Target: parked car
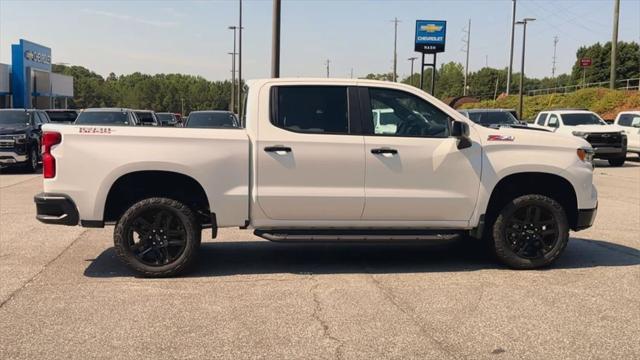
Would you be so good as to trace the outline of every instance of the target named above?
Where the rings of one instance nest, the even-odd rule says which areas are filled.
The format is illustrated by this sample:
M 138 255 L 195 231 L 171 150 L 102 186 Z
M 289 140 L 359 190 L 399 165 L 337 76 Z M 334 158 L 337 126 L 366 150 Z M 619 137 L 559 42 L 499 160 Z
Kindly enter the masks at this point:
M 526 127 L 528 123 L 519 121 L 517 118 L 517 112 L 512 109 L 464 109 L 458 111 L 465 116 L 470 119 L 475 123 L 488 127 L 500 127 L 504 126 L 511 127 Z
M 179 124 L 176 117 L 174 113 L 163 112 L 165 113 L 156 113 L 156 116 L 160 124 L 160 126 L 170 127 L 174 127 L 179 125 Z
M 40 144 L 42 131 L 41 130 L 42 125 L 48 123 L 49 119 L 46 113 L 42 110 L 28 109 L 0 109 L 0 166 L 6 167 L 11 166 L 20 166 L 30 172 L 35 172 L 38 166 L 41 156 Z
M 618 114 L 614 120 L 614 124 L 622 128 L 627 136 L 627 152 L 632 152 L 640 155 L 640 111 L 626 111 Z
M 392 82 L 342 79 L 269 79 L 248 82 L 245 128 L 175 129 L 119 128 L 117 138 L 107 133 L 86 135 L 75 126 L 46 125 L 44 150 L 53 163 L 45 162 L 44 192 L 36 196 L 37 218 L 43 223 L 99 227 L 115 223 L 114 244 L 116 253 L 128 266 L 145 276 L 171 276 L 186 270 L 194 261 L 201 239 L 201 228 L 211 228 L 214 239 L 219 227 L 253 228 L 256 235 L 272 241 L 385 241 L 452 239 L 466 235 L 487 240 L 498 259 L 512 268 L 529 269 L 549 265 L 561 255 L 567 245 L 570 228 L 577 231 L 591 226 L 596 215 L 597 193 L 593 184 L 592 148 L 583 138 L 516 128 L 487 128 L 474 123 L 429 94 L 411 86 Z M 396 133 L 376 132 L 372 114 L 379 109 L 393 109 Z
M 81 112 L 74 123 L 76 125 L 97 125 L 104 126 L 108 125 L 113 126 L 135 126 L 137 123 L 137 118 L 135 114 L 132 110 L 121 108 L 88 108 Z
M 584 139 L 590 143 L 593 148 L 595 153 L 594 157 L 608 160 L 609 164 L 613 166 L 623 166 L 626 159 L 627 145 L 627 135 L 617 126 L 608 124 L 595 113 L 587 110 L 558 110 L 544 111 L 539 113 L 536 118 L 533 126 L 548 129 L 558 133 L 573 135 Z
M 191 111 L 185 122 L 184 127 L 191 128 L 237 128 L 240 126 L 237 118 L 235 114 L 229 111 L 218 111 L 208 110 L 206 111 Z
M 45 111 L 49 117 L 49 118 L 52 123 L 71 124 L 75 121 L 77 117 L 79 112 L 77 110 L 61 109 L 49 109 Z
M 156 118 L 156 113 L 150 110 L 134 110 L 137 120 L 137 125 L 144 126 L 160 126 L 160 123 L 157 117 Z

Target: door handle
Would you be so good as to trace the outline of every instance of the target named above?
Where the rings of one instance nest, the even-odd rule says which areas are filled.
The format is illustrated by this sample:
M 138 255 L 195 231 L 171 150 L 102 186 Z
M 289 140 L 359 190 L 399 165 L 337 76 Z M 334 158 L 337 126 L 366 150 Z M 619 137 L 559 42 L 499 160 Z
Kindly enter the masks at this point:
M 373 148 L 375 149 L 371 149 L 371 153 L 377 155 L 385 154 L 389 154 L 394 155 L 398 153 L 399 152 L 395 149 L 389 148 Z
M 277 146 L 268 146 L 264 148 L 264 151 L 267 152 L 284 152 L 288 153 L 292 151 L 293 150 L 289 147 L 284 146 L 280 145 L 275 145 Z

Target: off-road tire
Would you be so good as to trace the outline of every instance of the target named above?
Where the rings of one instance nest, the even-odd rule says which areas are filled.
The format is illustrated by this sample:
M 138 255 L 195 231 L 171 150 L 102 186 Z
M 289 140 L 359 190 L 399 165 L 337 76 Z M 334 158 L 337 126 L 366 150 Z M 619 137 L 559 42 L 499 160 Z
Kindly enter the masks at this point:
M 154 197 L 137 202 L 128 209 L 119 220 L 116 225 L 114 231 L 114 247 L 119 258 L 129 267 L 139 274 L 145 277 L 170 277 L 182 274 L 190 269 L 196 261 L 197 253 L 201 240 L 201 226 L 196 219 L 196 217 L 190 208 L 178 201 L 166 198 Z M 146 264 L 141 261 L 131 252 L 127 243 L 127 232 L 129 227 L 139 214 L 150 209 L 167 210 L 179 218 L 187 234 L 185 247 L 182 253 L 173 261 L 165 265 L 151 266 Z
M 618 158 L 608 159 L 608 162 L 610 166 L 617 167 L 622 167 L 624 164 L 626 160 L 626 154 L 625 156 Z
M 23 167 L 27 172 L 32 173 L 36 172 L 38 167 L 38 154 L 36 149 L 33 145 L 29 150 L 29 154 L 27 157 L 27 161 L 24 163 Z
M 492 239 L 491 243 L 496 257 L 504 264 L 514 269 L 534 269 L 544 267 L 553 263 L 563 252 L 567 245 L 569 237 L 569 225 L 566 213 L 562 206 L 556 201 L 546 196 L 533 194 L 518 197 L 507 203 L 498 215 L 492 227 Z M 550 211 L 555 219 L 558 234 L 555 243 L 550 251 L 539 258 L 532 259 L 519 256 L 511 249 L 506 240 L 507 234 L 506 228 L 508 220 L 517 211 L 523 208 L 532 205 L 537 206 Z

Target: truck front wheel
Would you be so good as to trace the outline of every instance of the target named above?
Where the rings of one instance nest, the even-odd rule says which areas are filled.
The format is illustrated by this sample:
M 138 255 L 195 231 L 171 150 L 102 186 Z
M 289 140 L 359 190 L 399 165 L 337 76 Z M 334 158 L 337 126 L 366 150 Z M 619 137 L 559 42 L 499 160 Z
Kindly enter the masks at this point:
M 183 272 L 194 263 L 201 238 L 201 229 L 193 212 L 185 205 L 175 200 L 164 198 L 149 198 L 136 203 L 127 210 L 117 223 L 114 232 L 114 244 L 116 252 L 122 261 L 141 275 L 148 277 L 167 277 L 177 275 Z
M 562 206 L 556 201 L 546 196 L 533 194 L 521 196 L 511 201 L 502 209 L 493 225 L 493 245 L 497 258 L 510 267 L 517 269 L 533 269 L 549 265 L 561 255 L 567 244 L 569 236 L 569 226 L 566 214 Z

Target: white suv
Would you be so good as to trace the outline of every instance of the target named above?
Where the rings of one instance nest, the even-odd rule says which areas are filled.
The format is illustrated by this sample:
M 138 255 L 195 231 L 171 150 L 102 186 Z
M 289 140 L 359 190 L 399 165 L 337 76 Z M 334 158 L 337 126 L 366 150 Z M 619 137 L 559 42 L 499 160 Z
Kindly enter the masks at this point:
M 615 119 L 614 124 L 622 128 L 628 138 L 628 144 L 627 151 L 636 153 L 636 154 L 640 155 L 640 111 L 627 111 L 623 112 L 620 112 Z
M 627 148 L 627 136 L 621 127 L 608 124 L 594 112 L 583 110 L 552 110 L 540 112 L 537 116 L 532 126 L 570 135 L 581 137 L 588 141 L 594 149 L 594 157 L 608 160 L 609 164 L 613 166 L 621 166 L 625 163 Z

